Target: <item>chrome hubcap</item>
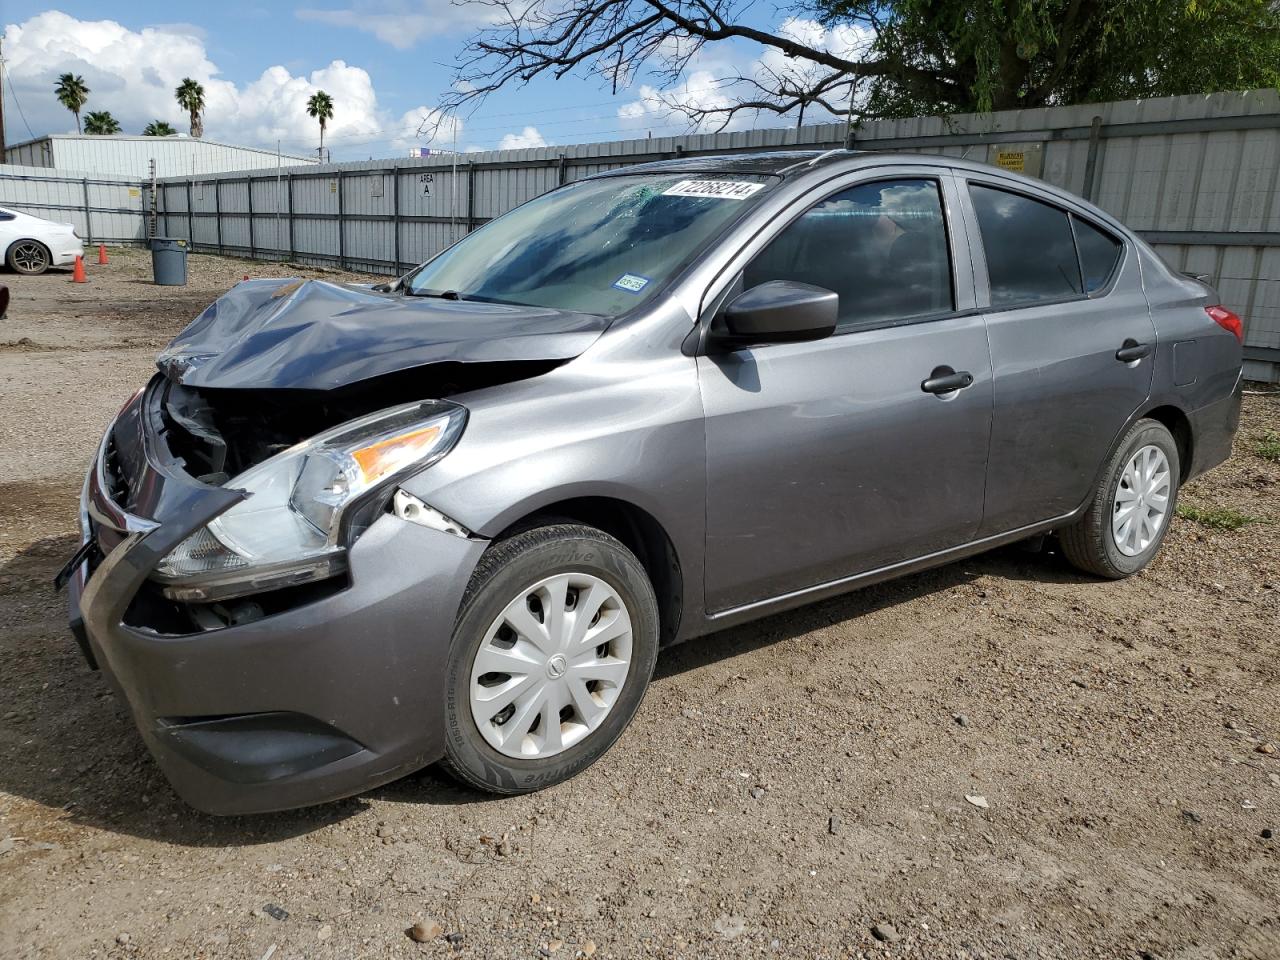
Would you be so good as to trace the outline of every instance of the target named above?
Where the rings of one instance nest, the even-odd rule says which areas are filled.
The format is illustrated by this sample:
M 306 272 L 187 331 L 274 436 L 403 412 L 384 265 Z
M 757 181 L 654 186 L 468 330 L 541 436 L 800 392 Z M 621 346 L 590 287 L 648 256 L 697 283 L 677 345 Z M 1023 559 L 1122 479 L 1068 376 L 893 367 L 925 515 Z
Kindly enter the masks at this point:
M 544 579 L 513 598 L 489 627 L 473 661 L 470 682 L 471 715 L 484 739 L 503 755 L 525 759 L 547 757 L 566 750 L 598 728 L 615 704 L 628 676 L 632 652 L 632 627 L 628 611 L 617 592 L 603 580 L 585 573 L 564 573 Z
M 1155 445 L 1147 445 L 1137 451 L 1124 468 L 1113 503 L 1112 534 L 1117 549 L 1126 556 L 1136 556 L 1146 550 L 1157 537 L 1167 519 L 1172 483 L 1169 461 L 1163 451 Z

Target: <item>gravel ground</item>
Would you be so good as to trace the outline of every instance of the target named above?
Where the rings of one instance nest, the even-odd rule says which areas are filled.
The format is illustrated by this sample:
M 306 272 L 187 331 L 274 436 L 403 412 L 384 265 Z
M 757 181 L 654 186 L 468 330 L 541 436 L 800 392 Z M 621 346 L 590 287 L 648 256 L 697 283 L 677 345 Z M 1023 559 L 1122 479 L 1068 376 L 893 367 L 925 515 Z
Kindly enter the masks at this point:
M 1054 552 L 1001 551 L 709 637 L 665 653 L 639 718 L 606 758 L 574 781 L 532 796 L 495 800 L 463 790 L 429 770 L 350 801 L 268 817 L 217 819 L 195 813 L 174 796 L 144 750 L 126 712 L 74 649 L 48 579 L 74 546 L 75 504 L 83 468 L 107 419 L 148 373 L 157 348 L 241 275 L 296 275 L 296 268 L 194 256 L 188 288 L 153 288 L 141 253 L 114 250 L 110 267 L 90 266 L 90 284 L 75 287 L 67 274 L 2 279 L 15 291 L 9 319 L 0 324 L 0 856 L 0 957 L 86 957 L 661 957 L 1280 958 L 1280 722 L 1280 469 L 1260 442 L 1280 431 L 1280 396 L 1248 396 L 1234 459 L 1183 493 L 1199 520 L 1179 518 L 1151 569 L 1120 584 L 1078 576 Z

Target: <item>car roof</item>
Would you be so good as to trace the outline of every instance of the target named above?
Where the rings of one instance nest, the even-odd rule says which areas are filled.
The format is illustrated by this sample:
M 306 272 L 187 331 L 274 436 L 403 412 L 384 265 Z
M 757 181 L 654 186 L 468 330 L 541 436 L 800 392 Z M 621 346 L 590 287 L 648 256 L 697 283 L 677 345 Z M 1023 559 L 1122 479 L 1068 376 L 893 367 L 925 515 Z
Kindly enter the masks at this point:
M 594 178 L 643 173 L 746 174 L 770 175 L 785 181 L 842 168 L 850 170 L 895 164 L 918 166 L 932 166 L 993 176 L 1036 195 L 1083 208 L 1114 229 L 1130 233 L 1116 218 L 1080 197 L 1047 182 L 974 160 L 953 156 L 895 151 L 864 151 L 841 149 L 818 150 L 814 149 L 746 152 L 678 157 L 595 173 Z
M 997 171 L 1003 175 L 1009 172 L 983 163 L 963 158 L 921 153 L 837 149 L 785 150 L 682 156 L 605 171 L 593 176 L 604 177 L 640 173 L 759 174 L 790 178 L 833 167 L 846 166 L 852 168 L 893 163 L 933 165 L 984 172 Z

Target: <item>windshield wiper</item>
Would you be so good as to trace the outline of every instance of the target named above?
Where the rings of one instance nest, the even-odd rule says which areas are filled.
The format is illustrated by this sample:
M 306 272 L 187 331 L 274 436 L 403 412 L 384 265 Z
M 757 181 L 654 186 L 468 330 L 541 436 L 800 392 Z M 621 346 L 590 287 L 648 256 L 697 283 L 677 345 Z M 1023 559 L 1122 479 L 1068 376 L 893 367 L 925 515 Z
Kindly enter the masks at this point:
M 410 289 L 405 289 L 406 296 L 437 298 L 456 301 L 461 301 L 465 299 L 461 294 L 454 290 L 436 291 L 425 290 L 417 291 Z

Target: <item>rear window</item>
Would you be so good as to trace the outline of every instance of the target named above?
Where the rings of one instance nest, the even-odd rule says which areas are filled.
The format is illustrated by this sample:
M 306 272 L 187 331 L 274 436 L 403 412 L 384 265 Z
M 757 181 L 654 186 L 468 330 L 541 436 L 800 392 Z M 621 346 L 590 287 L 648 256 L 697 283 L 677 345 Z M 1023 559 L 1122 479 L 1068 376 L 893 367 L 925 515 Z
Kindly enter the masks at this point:
M 1115 238 L 1073 214 L 1072 218 L 1086 292 L 1092 294 L 1106 287 L 1119 262 L 1123 244 Z
M 1001 307 L 1067 299 L 1084 293 L 1069 216 L 1064 210 L 1023 195 L 971 183 L 970 191 L 977 217 L 989 275 L 992 306 Z

